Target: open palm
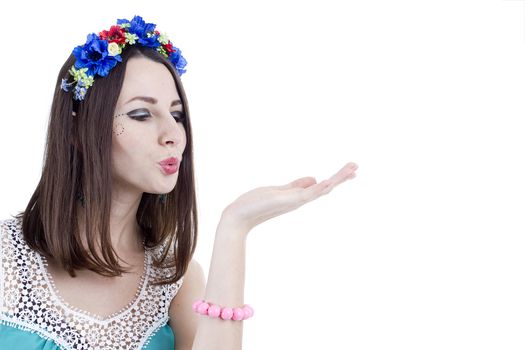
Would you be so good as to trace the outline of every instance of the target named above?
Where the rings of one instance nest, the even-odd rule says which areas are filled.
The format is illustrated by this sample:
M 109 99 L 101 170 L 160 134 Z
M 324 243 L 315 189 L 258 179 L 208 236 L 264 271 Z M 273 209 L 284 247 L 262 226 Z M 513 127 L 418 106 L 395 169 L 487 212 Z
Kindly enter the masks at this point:
M 248 230 L 269 219 L 293 210 L 323 195 L 328 193 L 336 186 L 345 181 L 355 177 L 355 171 L 358 167 L 356 163 L 349 162 L 329 179 L 317 183 L 314 177 L 302 177 L 282 186 L 271 186 L 259 187 L 245 193 L 239 197 L 226 208 L 224 212 L 225 213 L 236 220 Z

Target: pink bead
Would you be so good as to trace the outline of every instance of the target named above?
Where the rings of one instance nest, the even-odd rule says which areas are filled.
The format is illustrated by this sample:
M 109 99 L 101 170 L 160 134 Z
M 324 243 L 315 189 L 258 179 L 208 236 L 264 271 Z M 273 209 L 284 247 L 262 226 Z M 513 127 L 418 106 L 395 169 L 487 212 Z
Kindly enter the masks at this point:
M 222 309 L 220 317 L 224 320 L 228 320 L 232 318 L 233 314 L 233 310 L 232 309 L 228 307 L 227 307 L 222 308 Z
M 208 311 L 208 316 L 212 317 L 213 318 L 218 318 L 221 313 L 221 309 L 220 306 L 212 304 L 209 308 Z
M 193 303 L 192 307 L 193 311 L 197 312 L 197 310 L 198 306 L 204 302 L 204 300 L 197 300 Z
M 244 316 L 244 312 L 243 309 L 239 308 L 235 308 L 233 311 L 233 315 L 232 319 L 236 321 L 238 321 L 243 320 Z
M 254 312 L 253 308 L 250 306 L 246 304 L 243 308 L 244 314 L 244 319 L 247 319 L 253 316 Z
M 197 308 L 197 312 L 202 315 L 207 315 L 208 307 L 209 309 L 209 304 L 205 302 L 203 303 L 201 303 Z

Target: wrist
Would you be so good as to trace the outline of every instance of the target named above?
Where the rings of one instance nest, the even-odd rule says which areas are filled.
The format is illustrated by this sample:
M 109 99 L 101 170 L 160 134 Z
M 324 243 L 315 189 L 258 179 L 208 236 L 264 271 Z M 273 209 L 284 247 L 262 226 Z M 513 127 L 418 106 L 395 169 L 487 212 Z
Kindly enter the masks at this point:
M 246 239 L 247 235 L 251 228 L 237 219 L 232 215 L 225 211 L 224 211 L 221 216 L 217 229 L 217 234 L 222 235 L 229 236 L 234 239 L 239 238 Z

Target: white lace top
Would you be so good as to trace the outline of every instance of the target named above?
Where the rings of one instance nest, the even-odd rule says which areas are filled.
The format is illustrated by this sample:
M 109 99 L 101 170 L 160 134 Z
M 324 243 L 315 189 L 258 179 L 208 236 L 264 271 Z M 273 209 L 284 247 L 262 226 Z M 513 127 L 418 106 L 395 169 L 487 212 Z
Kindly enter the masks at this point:
M 156 286 L 150 284 L 150 279 L 161 277 L 166 272 L 152 266 L 152 256 L 159 253 L 153 250 L 146 250 L 145 261 L 145 274 L 142 278 L 140 286 L 133 301 L 121 310 L 103 319 L 73 307 L 60 298 L 46 268 L 47 264 L 44 257 L 30 249 L 23 239 L 20 220 L 14 219 L 0 220 L 0 323 L 36 333 L 42 337 L 53 340 L 61 349 L 87 349 L 91 350 L 108 349 L 116 350 L 133 349 L 141 349 L 157 331 L 167 323 L 169 305 L 183 283 L 183 277 L 175 284 Z

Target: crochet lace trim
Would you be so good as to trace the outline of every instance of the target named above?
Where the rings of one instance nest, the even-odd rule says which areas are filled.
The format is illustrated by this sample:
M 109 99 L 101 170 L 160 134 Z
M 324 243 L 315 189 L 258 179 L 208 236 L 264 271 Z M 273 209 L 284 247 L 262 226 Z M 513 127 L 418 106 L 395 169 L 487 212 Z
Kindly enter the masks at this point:
M 169 318 L 168 312 L 170 304 L 183 283 L 183 278 L 173 284 L 155 286 L 149 283 L 151 278 L 166 277 L 167 271 L 152 267 L 152 255 L 159 252 L 146 250 L 144 272 L 140 284 L 134 299 L 122 309 L 106 317 L 101 317 L 71 306 L 61 298 L 54 285 L 52 277 L 48 272 L 46 259 L 29 248 L 23 239 L 20 220 L 10 219 L 0 222 L 0 323 L 37 333 L 44 338 L 53 340 L 62 349 L 108 350 L 141 349 L 157 331 L 166 324 Z

